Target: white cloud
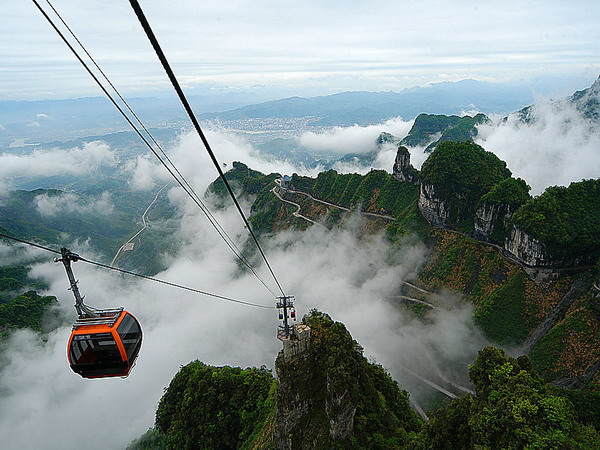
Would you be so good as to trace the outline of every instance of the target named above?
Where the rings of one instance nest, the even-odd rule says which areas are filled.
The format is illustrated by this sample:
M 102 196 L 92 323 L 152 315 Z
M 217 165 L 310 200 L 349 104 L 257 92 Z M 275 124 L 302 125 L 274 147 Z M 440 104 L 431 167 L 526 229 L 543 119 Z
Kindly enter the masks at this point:
M 277 323 L 276 311 L 248 307 L 216 300 L 150 282 L 133 280 L 78 262 L 74 269 L 87 303 L 97 307 L 124 306 L 139 318 L 144 331 L 144 344 L 136 367 L 127 380 L 83 380 L 70 371 L 64 354 L 70 327 L 58 328 L 44 343 L 31 332 L 21 331 L 13 335 L 0 378 L 0 434 L 8 448 L 32 449 L 43 448 L 121 448 L 152 425 L 156 406 L 165 387 L 181 365 L 197 358 L 209 364 L 271 367 L 281 345 L 275 338 Z M 422 355 L 441 362 L 469 352 L 482 342 L 479 335 L 469 326 L 470 311 L 463 308 L 432 314 L 428 326 L 418 324 L 384 298 L 398 291 L 402 280 L 414 276 L 428 252 L 423 244 L 411 239 L 391 248 L 381 236 L 360 237 L 351 223 L 347 229 L 327 232 L 316 226 L 303 232 L 286 232 L 264 243 L 269 260 L 286 292 L 296 296 L 299 316 L 315 307 L 331 314 L 333 318 L 344 322 L 369 354 L 390 369 L 403 385 L 412 386 L 396 362 L 409 366 L 417 371 L 429 370 L 416 364 L 413 358 L 427 359 Z M 234 258 L 197 210 L 186 208 L 179 233 L 181 245 L 169 268 L 156 277 L 240 299 L 270 305 L 275 301 L 252 275 L 241 274 Z M 44 278 L 50 285 L 48 292 L 58 296 L 63 310 L 74 317 L 73 301 L 64 272 L 59 264 L 48 262 L 34 266 L 32 275 Z M 216 212 L 218 219 L 241 245 L 247 236 L 234 210 Z M 257 267 L 264 279 L 273 284 L 264 266 Z M 92 259 L 85 249 L 75 246 L 70 249 Z M 208 181 L 200 178 L 195 183 L 206 185 Z M 465 342 L 472 346 L 465 352 Z
M 505 161 L 515 177 L 521 177 L 532 186 L 532 195 L 540 194 L 547 186 L 564 185 L 587 178 L 600 178 L 600 127 L 591 125 L 570 103 L 562 102 L 539 101 L 532 109 L 533 122 L 527 125 L 518 121 L 516 115 L 511 115 L 506 123 L 501 122 L 496 125 L 480 125 L 477 142 L 487 150 L 493 152 L 501 159 Z
M 53 217 L 63 212 L 72 213 L 77 212 L 81 214 L 106 215 L 111 214 L 114 210 L 114 206 L 112 202 L 110 193 L 105 191 L 97 198 L 89 198 L 83 199 L 78 195 L 71 193 L 66 193 L 59 195 L 51 196 L 47 194 L 38 195 L 34 199 L 35 206 L 39 214 L 44 217 Z
M 266 159 L 248 143 L 243 138 L 218 127 L 206 127 L 204 131 L 211 146 L 224 172 L 231 169 L 233 161 L 241 161 L 253 169 L 268 174 L 273 172 L 290 174 L 294 172 L 305 174 L 317 174 L 317 169 L 309 170 L 294 165 L 288 162 L 274 159 Z M 166 149 L 169 158 L 175 165 L 193 188 L 202 196 L 209 184 L 219 176 L 210 158 L 195 131 L 190 131 L 181 134 L 173 147 Z M 128 164 L 125 170 L 132 173 L 130 185 L 136 189 L 151 189 L 158 185 L 173 179 L 166 169 L 152 156 L 143 156 Z M 181 190 L 178 185 L 175 190 Z
M 383 123 L 375 125 L 365 126 L 354 125 L 350 127 L 334 127 L 318 133 L 314 132 L 307 132 L 302 134 L 299 138 L 299 143 L 303 146 L 310 149 L 335 152 L 342 154 L 355 153 L 367 153 L 376 149 L 376 140 L 382 132 L 387 132 L 401 139 L 407 135 L 414 121 L 404 121 L 400 118 L 393 118 Z
M 71 175 L 83 176 L 95 173 L 101 166 L 115 166 L 119 159 L 106 143 L 95 141 L 83 144 L 81 147 L 69 149 L 37 149 L 29 154 L 22 155 L 6 153 L 0 154 L 0 178 L 4 183 L 4 188 L 11 187 L 10 179 L 14 177 L 40 176 Z

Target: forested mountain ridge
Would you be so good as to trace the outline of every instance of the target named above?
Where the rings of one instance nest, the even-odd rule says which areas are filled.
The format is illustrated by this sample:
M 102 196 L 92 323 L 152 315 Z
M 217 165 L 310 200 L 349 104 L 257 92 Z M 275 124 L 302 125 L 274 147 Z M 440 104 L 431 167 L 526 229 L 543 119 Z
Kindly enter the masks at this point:
M 477 126 L 481 124 L 492 122 L 486 115 L 480 113 L 473 116 L 452 116 L 428 114 L 421 114 L 416 117 L 415 121 L 408 134 L 399 144 L 412 147 L 419 146 L 427 146 L 425 152 L 431 152 L 439 143 L 447 141 L 462 141 L 473 140 L 478 134 Z
M 501 349 L 485 347 L 468 370 L 476 392 L 458 398 L 432 416 L 428 422 L 421 421 L 409 406 L 409 397 L 380 365 L 369 362 L 362 354 L 362 347 L 350 335 L 343 324 L 334 321 L 326 314 L 313 310 L 302 321 L 303 329 L 311 331 L 305 348 L 287 354 L 285 344 L 276 361 L 277 380 L 266 370 L 206 366 L 197 360 L 182 367 L 165 391 L 157 409 L 155 427 L 129 446 L 128 450 L 171 448 L 270 448 L 281 449 L 336 448 L 401 449 L 492 448 L 572 448 L 593 449 L 600 445 L 600 436 L 595 428 L 599 421 L 588 413 L 589 404 L 581 405 L 581 398 L 571 396 L 569 392 L 551 388 L 538 376 L 526 355 L 515 359 L 507 356 Z
M 205 114 L 203 118 L 225 120 L 239 120 L 276 117 L 312 117 L 311 125 L 317 126 L 364 125 L 376 123 L 398 116 L 408 120 L 424 112 L 439 114 L 456 114 L 477 108 L 486 113 L 496 113 L 514 110 L 531 101 L 533 97 L 530 88 L 523 86 L 513 86 L 469 80 L 464 80 L 457 82 L 448 82 L 434 83 L 426 87 L 417 87 L 405 89 L 400 92 L 344 92 L 336 94 L 309 98 L 293 97 L 242 107 L 217 113 Z
M 119 263 L 123 268 L 134 269 L 145 274 L 154 274 L 165 268 L 159 257 L 156 245 L 156 238 L 166 239 L 168 248 L 172 244 L 168 238 L 174 228 L 171 222 L 176 216 L 174 207 L 169 204 L 165 196 L 159 196 L 153 203 L 154 192 L 130 190 L 122 187 L 122 182 L 112 179 L 107 179 L 95 186 L 81 191 L 70 191 L 53 189 L 19 190 L 6 192 L 0 205 L 0 226 L 7 234 L 25 239 L 32 239 L 58 249 L 63 246 L 65 240 L 89 242 L 94 250 L 99 253 L 106 262 L 110 262 L 123 244 L 143 227 L 142 217 L 147 207 L 152 204 L 145 217 L 147 226 L 143 234 L 138 236 L 133 243 L 133 249 L 122 253 L 119 258 Z
M 593 265 L 598 257 L 599 246 L 595 239 L 600 235 L 600 225 L 596 223 L 597 181 L 589 180 L 564 188 L 551 188 L 542 196 L 532 199 L 523 180 L 513 178 L 506 164 L 474 143 L 443 142 L 431 155 L 414 182 L 402 182 L 385 171 L 372 171 L 366 175 L 340 174 L 332 170 L 313 178 L 291 175 L 289 189 L 279 189 L 279 195 L 300 207 L 301 214 L 328 227 L 337 226 L 354 213 L 363 211 L 365 232 L 384 230 L 392 240 L 415 232 L 432 245 L 434 251 L 416 281 L 433 291 L 446 288 L 459 292 L 475 305 L 475 319 L 491 340 L 503 345 L 520 345 L 555 311 L 560 311 L 554 323 L 531 344 L 533 362 L 547 380 L 590 375 L 600 358 L 600 325 L 594 298 L 593 278 L 597 276 Z M 511 238 L 526 216 L 542 230 L 549 230 L 555 226 L 552 220 L 535 220 L 532 211 L 542 208 L 551 194 L 553 208 L 566 209 L 558 216 L 568 223 L 571 209 L 582 216 L 572 223 L 584 222 L 587 231 L 577 236 L 579 254 L 588 257 L 570 261 L 576 266 L 562 264 L 549 253 L 540 255 L 539 264 L 530 265 L 526 253 L 512 254 L 504 246 L 515 242 Z M 268 233 L 291 227 L 307 228 L 310 223 L 292 214 L 297 208 L 278 199 L 272 192 L 275 184 L 266 183 L 258 192 L 252 208 L 251 223 L 257 232 Z M 571 240 L 563 241 L 562 251 L 571 252 Z M 232 170 L 226 176 L 235 179 L 245 172 Z M 270 174 L 264 181 L 276 179 L 278 174 Z M 338 205 L 344 209 L 318 202 L 314 199 Z M 591 218 L 588 222 L 583 219 L 586 210 Z M 552 241 L 538 241 L 551 248 Z M 565 329 L 564 323 L 578 324 Z M 555 189 L 563 194 L 556 199 Z M 579 288 L 571 290 L 576 280 Z M 460 167 L 472 168 L 468 170 L 454 169 Z

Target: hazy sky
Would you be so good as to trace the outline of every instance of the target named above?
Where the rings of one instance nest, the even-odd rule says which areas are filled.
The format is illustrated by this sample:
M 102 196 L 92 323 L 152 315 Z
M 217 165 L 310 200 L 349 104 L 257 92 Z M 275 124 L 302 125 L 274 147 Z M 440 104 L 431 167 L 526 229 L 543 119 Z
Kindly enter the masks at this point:
M 222 92 L 274 92 L 289 95 L 323 94 L 348 90 L 395 90 L 431 82 L 469 78 L 498 81 L 569 75 L 593 79 L 600 71 L 600 4 L 597 0 L 559 1 L 502 1 L 490 2 L 421 0 L 352 2 L 344 1 L 207 1 L 183 0 L 175 2 L 143 0 L 141 4 L 175 70 L 191 93 Z M 91 80 L 29 0 L 3 0 L 0 5 L 0 100 L 58 98 L 100 94 Z M 127 95 L 158 94 L 167 87 L 167 82 L 127 0 L 105 0 L 98 2 L 75 0 L 55 0 L 54 4 L 112 78 Z

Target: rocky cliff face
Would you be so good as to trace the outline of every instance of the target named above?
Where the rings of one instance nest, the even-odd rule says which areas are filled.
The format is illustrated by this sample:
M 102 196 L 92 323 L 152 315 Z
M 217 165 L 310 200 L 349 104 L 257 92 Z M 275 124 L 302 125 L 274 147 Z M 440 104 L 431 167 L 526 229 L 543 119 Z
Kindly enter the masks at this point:
M 424 218 L 433 226 L 438 227 L 443 227 L 447 226 L 450 213 L 449 202 L 441 199 L 437 197 L 434 186 L 430 184 L 421 183 L 418 204 L 419 209 Z
M 504 249 L 515 257 L 519 261 L 531 267 L 542 269 L 559 269 L 580 267 L 590 263 L 588 255 L 573 255 L 562 257 L 558 257 L 549 252 L 546 245 L 542 242 L 526 233 L 517 226 L 511 225 L 508 236 L 504 245 Z
M 547 254 L 544 244 L 538 240 L 532 237 L 523 231 L 517 226 L 512 226 L 504 246 L 505 250 L 512 254 L 520 261 L 529 266 L 546 266 L 551 265 L 551 261 Z
M 504 240 L 509 220 L 514 211 L 511 205 L 484 202 L 475 212 L 475 217 L 473 237 L 480 240 L 502 244 Z
M 398 181 L 405 182 L 415 183 L 417 178 L 417 171 L 410 162 L 410 154 L 407 148 L 403 146 L 399 146 L 393 168 L 393 175 Z
M 352 448 L 374 448 L 377 439 L 381 448 L 396 448 L 407 444 L 406 432 L 419 429 L 420 421 L 409 406 L 406 392 L 399 390 L 398 386 L 380 366 L 369 363 L 362 354 L 362 348 L 353 340 L 343 324 L 333 321 L 325 314 L 314 311 L 302 321 L 311 328 L 309 349 L 287 358 L 281 351 L 276 361 L 276 371 L 279 382 L 277 393 L 277 405 L 274 442 L 277 449 Z

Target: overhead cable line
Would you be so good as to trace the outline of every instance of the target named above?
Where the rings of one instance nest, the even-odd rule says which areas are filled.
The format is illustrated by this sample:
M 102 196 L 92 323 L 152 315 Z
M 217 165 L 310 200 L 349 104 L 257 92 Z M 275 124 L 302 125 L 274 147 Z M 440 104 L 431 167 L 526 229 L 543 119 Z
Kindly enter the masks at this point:
M 118 111 L 171 175 L 205 215 L 220 236 L 236 256 L 254 275 L 272 295 L 277 296 L 255 270 L 239 248 L 216 219 L 174 164 L 170 159 L 157 141 L 130 106 L 74 33 L 54 7 L 49 0 L 45 0 L 99 71 L 140 125 L 157 147 L 173 169 L 165 162 L 116 101 L 62 33 L 53 21 L 43 9 L 36 0 L 32 0 L 39 10 L 83 66 L 109 99 Z
M 78 260 L 89 264 L 108 269 L 113 270 L 129 275 L 149 280 L 170 286 L 227 301 L 262 308 L 273 309 L 274 307 L 236 299 L 208 292 L 167 281 L 129 271 L 87 259 L 77 254 L 72 254 L 76 258 L 74 261 Z M 9 239 L 47 251 L 61 255 L 61 252 L 51 248 L 25 240 L 14 237 L 0 232 L 0 236 Z
M 140 22 L 174 88 L 178 95 L 182 104 L 194 126 L 206 149 L 212 161 L 236 207 L 243 221 L 255 243 L 272 276 L 284 298 L 286 295 L 273 270 L 237 199 L 216 158 L 206 137 L 203 132 L 195 115 L 160 45 L 137 0 L 130 0 L 130 3 Z

